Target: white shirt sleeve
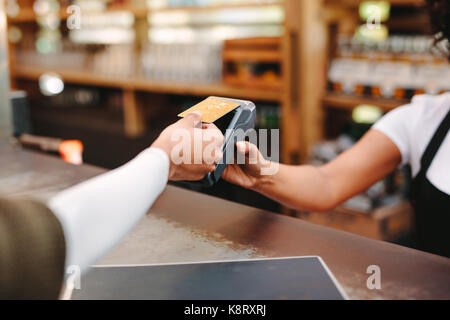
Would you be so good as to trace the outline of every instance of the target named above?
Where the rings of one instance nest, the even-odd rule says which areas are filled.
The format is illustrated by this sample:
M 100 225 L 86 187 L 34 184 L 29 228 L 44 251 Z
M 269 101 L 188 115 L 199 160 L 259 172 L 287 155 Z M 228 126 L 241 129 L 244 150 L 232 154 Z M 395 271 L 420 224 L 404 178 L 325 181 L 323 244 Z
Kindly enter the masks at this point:
M 435 132 L 450 108 L 450 93 L 446 93 L 438 96 L 426 95 L 419 95 L 414 97 L 409 105 L 402 106 L 397 108 L 387 114 L 374 125 L 373 129 L 380 131 L 393 141 L 400 151 L 402 156 L 402 165 L 407 164 L 411 165 L 413 177 L 419 172 L 421 166 L 420 162 L 423 154 Z M 441 155 L 446 152 L 445 144 L 440 151 Z M 433 165 L 442 160 L 441 156 L 436 158 Z
M 83 272 L 92 264 L 107 253 L 125 237 L 146 213 L 165 187 L 167 183 L 169 170 L 169 160 L 167 155 L 164 151 L 154 148 L 149 148 L 125 165 L 114 170 L 96 177 L 63 191 L 50 199 L 48 206 L 60 220 L 65 234 L 66 242 L 66 267 L 74 265 L 80 267 Z
M 375 124 L 372 128 L 385 134 L 396 145 L 400 152 L 402 157 L 402 166 L 410 162 L 410 131 L 412 126 L 411 121 L 415 121 L 414 120 L 411 113 L 411 105 L 406 105 L 395 109 L 387 114 Z
M 449 111 L 450 109 L 450 92 L 439 95 L 419 95 L 414 97 L 410 104 L 397 108 L 387 114 L 374 125 L 373 129 L 380 131 L 393 141 L 400 151 L 402 156 L 402 164 L 411 164 L 412 176 L 414 177 L 420 172 L 422 156 L 439 126 Z M 442 191 L 448 193 L 450 192 L 450 170 L 447 169 L 450 157 L 450 135 L 446 136 L 427 173 L 427 178 L 438 188 Z
M 397 108 L 389 112 L 374 125 L 373 129 L 380 131 L 390 138 L 400 151 L 402 156 L 402 165 L 410 164 L 416 169 L 422 153 L 435 130 L 434 128 L 439 124 L 439 118 L 440 108 L 431 108 L 436 102 L 436 96 L 426 95 L 420 95 L 414 96 L 411 103 Z

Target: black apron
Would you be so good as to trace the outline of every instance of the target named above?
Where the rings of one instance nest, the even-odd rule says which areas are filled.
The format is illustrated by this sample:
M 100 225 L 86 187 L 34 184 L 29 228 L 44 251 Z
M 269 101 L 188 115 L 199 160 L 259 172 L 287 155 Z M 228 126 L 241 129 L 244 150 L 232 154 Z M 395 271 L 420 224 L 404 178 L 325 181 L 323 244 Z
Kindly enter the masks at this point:
M 433 160 L 450 129 L 450 110 L 430 141 L 421 159 L 421 168 L 419 174 L 412 180 L 411 200 L 415 213 L 415 246 L 417 249 L 448 257 L 450 257 L 450 196 L 436 188 L 426 177 L 427 172 Z M 444 170 L 450 170 L 450 162 L 448 165 Z

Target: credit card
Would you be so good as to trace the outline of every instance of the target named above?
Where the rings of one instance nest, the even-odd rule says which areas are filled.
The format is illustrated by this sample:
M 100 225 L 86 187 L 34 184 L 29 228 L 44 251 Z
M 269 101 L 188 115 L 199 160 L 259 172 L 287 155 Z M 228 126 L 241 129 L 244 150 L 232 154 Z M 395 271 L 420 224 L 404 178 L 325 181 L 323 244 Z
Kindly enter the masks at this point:
M 238 107 L 241 105 L 237 102 L 233 102 L 216 97 L 210 97 L 187 110 L 179 114 L 178 116 L 183 118 L 185 117 L 194 111 L 200 111 L 202 115 L 202 122 L 207 123 L 212 123 Z

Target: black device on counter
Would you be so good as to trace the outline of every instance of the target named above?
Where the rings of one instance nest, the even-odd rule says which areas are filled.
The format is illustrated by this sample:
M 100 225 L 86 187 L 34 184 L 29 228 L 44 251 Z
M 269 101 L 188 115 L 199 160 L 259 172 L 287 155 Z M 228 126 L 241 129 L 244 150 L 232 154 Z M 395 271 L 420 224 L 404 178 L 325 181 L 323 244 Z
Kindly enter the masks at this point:
M 227 159 L 230 159 L 230 155 L 234 155 L 236 142 L 242 141 L 242 135 L 236 134 L 238 130 L 242 130 L 246 133 L 247 132 L 255 127 L 256 113 L 256 108 L 254 103 L 250 101 L 225 98 L 220 97 L 220 99 L 232 102 L 239 103 L 239 106 L 227 114 L 215 121 L 214 124 L 221 130 L 224 135 L 224 143 L 222 148 L 223 154 L 223 158 L 221 162 L 217 164 L 215 170 L 209 173 L 200 181 L 193 181 L 183 182 L 183 184 L 202 187 L 213 187 L 219 180 L 227 165 Z
M 69 285 L 63 295 L 65 299 L 82 300 L 344 300 L 349 298 L 323 260 L 317 256 L 295 257 L 224 261 L 182 263 L 174 264 L 93 267 L 91 271 L 81 279 L 81 289 L 72 289 L 75 285 Z

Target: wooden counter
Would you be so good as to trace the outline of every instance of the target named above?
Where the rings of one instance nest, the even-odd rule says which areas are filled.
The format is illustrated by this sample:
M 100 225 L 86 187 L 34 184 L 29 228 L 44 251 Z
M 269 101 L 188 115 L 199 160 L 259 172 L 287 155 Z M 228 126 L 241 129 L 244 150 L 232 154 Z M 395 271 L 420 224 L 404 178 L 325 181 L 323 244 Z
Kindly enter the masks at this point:
M 256 257 L 274 257 L 316 255 L 321 256 L 339 281 L 350 298 L 355 299 L 450 299 L 450 259 L 335 230 L 208 196 L 174 187 L 169 185 L 147 215 L 129 236 L 112 252 L 98 264 L 137 264 L 236 259 L 246 259 Z M 106 171 L 89 165 L 79 166 L 68 165 L 55 157 L 27 151 L 0 141 L 0 194 L 13 197 L 32 196 L 45 200 L 57 191 Z M 367 277 L 366 270 L 371 264 L 381 267 L 381 290 L 369 290 L 366 285 Z

